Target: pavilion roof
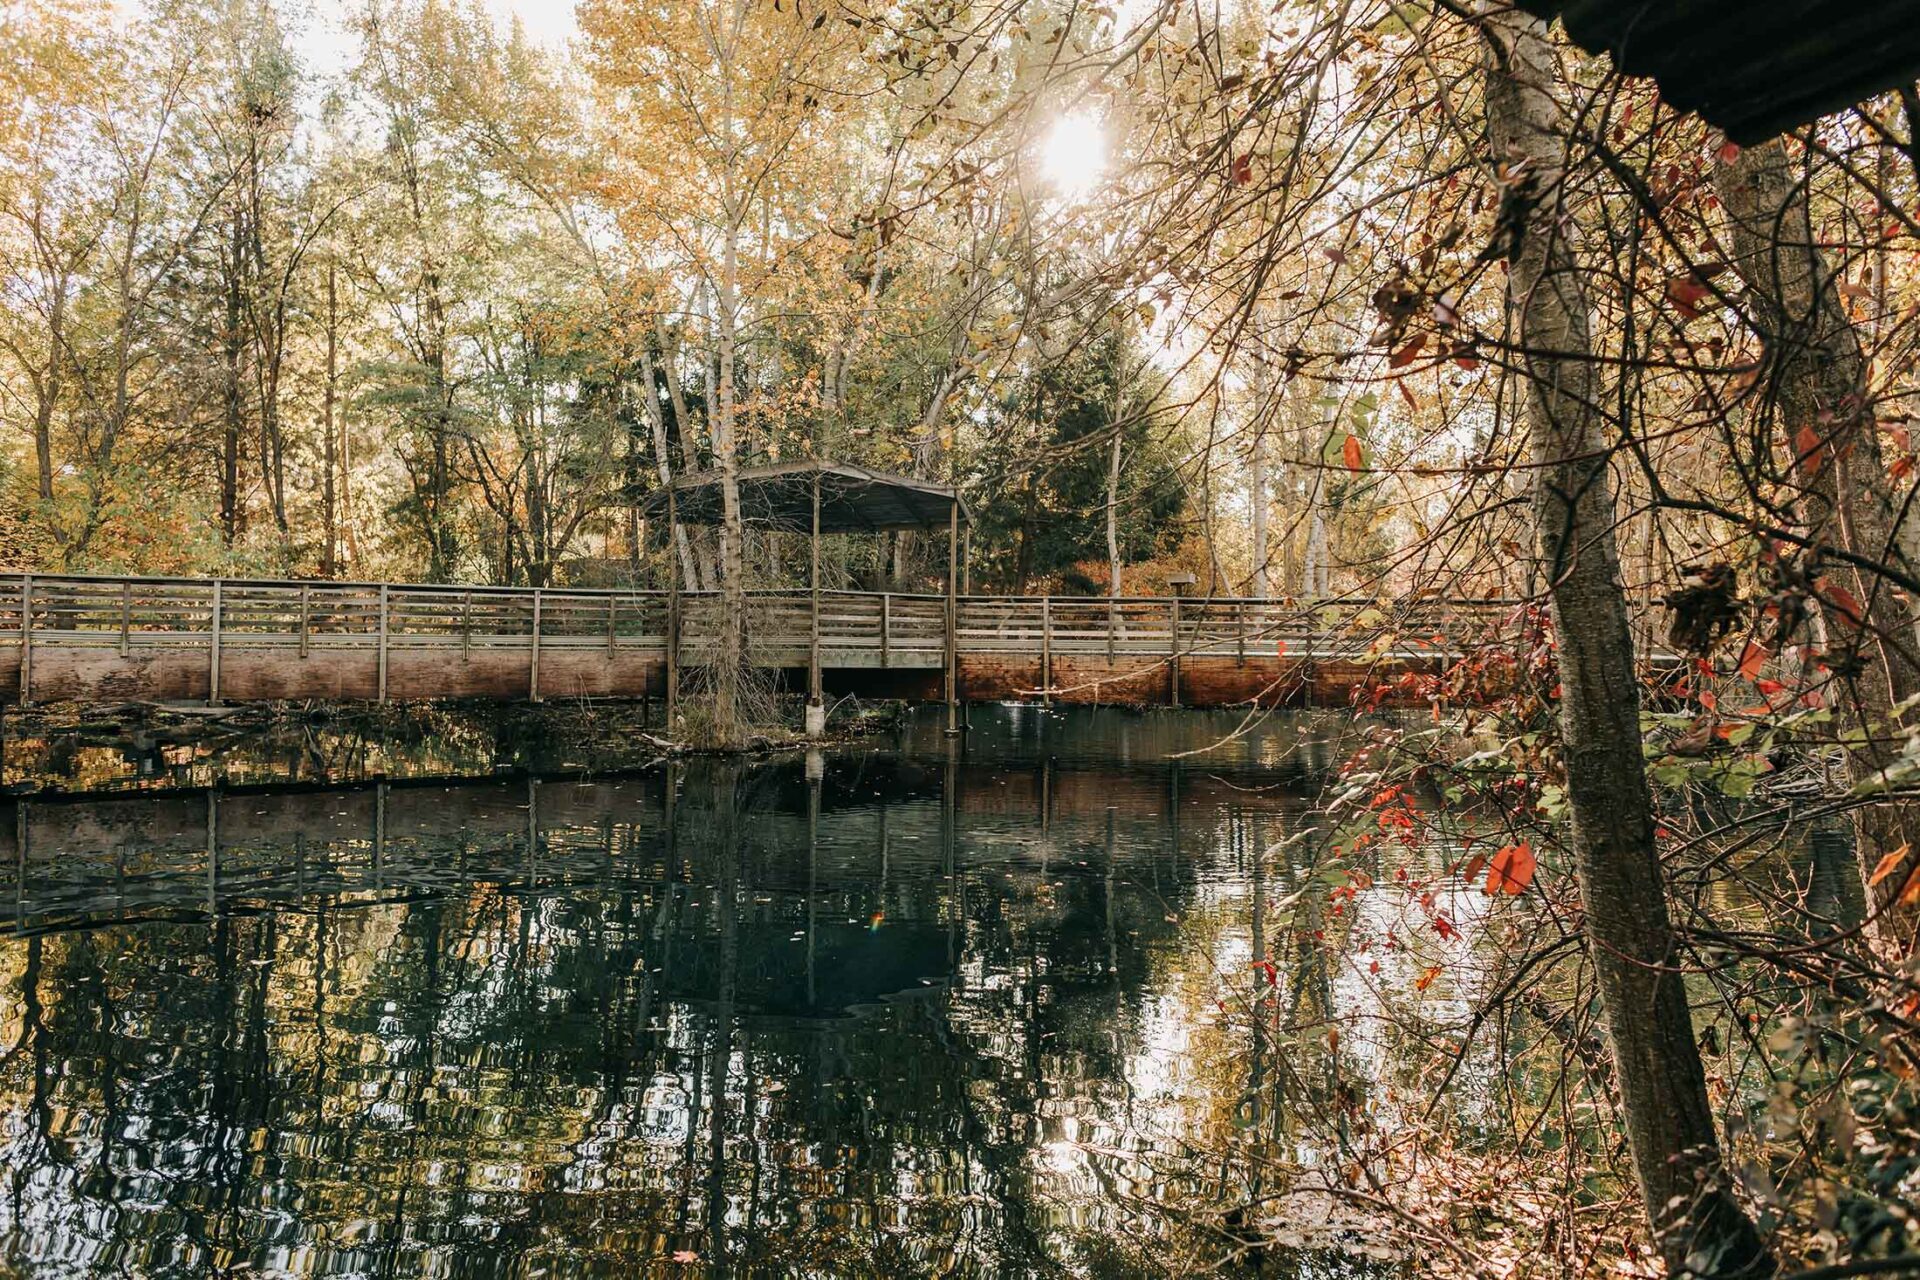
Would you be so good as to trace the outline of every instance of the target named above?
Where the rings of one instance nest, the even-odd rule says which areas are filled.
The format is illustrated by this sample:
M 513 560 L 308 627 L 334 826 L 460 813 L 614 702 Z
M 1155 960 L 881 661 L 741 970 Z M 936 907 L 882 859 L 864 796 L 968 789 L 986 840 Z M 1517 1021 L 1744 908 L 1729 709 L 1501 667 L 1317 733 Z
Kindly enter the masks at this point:
M 1655 78 L 1668 105 L 1697 113 L 1739 144 L 1750 145 L 1920 77 L 1920 16 L 1910 0 L 1519 0 L 1518 7 L 1546 20 L 1560 17 L 1572 41 L 1592 53 L 1608 52 L 1620 72 Z
M 812 528 L 813 490 L 817 478 L 820 495 L 820 528 L 823 533 L 867 533 L 894 530 L 944 531 L 955 508 L 963 524 L 970 518 L 955 489 L 844 462 L 812 459 L 739 469 L 738 480 L 744 522 L 786 531 L 808 532 Z M 676 519 L 685 525 L 716 525 L 722 520 L 721 476 L 716 470 L 677 476 L 672 484 Z M 665 517 L 668 497 L 664 489 L 651 495 L 643 508 L 649 516 Z

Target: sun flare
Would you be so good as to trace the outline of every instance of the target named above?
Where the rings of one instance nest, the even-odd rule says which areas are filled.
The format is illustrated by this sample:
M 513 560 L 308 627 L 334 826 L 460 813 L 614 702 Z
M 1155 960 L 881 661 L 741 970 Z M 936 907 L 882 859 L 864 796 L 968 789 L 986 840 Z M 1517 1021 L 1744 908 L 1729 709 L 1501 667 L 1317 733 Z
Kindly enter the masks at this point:
M 1041 141 L 1039 156 L 1043 175 L 1059 194 L 1069 200 L 1079 200 L 1091 193 L 1104 173 L 1108 159 L 1108 138 L 1098 116 L 1079 111 L 1059 118 Z

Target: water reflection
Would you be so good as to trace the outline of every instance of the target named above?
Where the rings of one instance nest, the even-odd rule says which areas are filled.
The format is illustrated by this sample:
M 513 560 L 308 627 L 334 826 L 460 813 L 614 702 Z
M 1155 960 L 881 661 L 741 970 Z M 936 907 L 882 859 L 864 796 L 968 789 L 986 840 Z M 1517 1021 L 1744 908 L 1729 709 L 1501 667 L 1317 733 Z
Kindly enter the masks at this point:
M 1327 752 L 1294 722 L 1275 722 L 1206 757 L 1167 759 L 1234 727 L 1227 717 L 978 710 L 964 751 L 929 716 L 886 745 L 751 768 L 703 760 L 609 781 L 512 780 L 21 803 L 0 819 L 0 933 L 0 1258 L 34 1275 L 626 1276 L 640 1274 L 1135 1274 L 1213 1265 L 1270 1275 L 1379 1275 L 1334 1239 L 1283 1257 L 1242 1251 L 1217 1209 L 1276 1189 L 1222 1182 L 1219 1162 L 1195 1157 L 1251 1129 L 1315 1159 L 1329 1139 L 1306 1117 L 1347 1088 L 1318 1028 L 1339 994 L 1300 920 L 1273 910 L 1309 879 L 1263 853 L 1285 837 Z M 1221 1018 L 1255 961 L 1273 955 L 1272 1017 Z

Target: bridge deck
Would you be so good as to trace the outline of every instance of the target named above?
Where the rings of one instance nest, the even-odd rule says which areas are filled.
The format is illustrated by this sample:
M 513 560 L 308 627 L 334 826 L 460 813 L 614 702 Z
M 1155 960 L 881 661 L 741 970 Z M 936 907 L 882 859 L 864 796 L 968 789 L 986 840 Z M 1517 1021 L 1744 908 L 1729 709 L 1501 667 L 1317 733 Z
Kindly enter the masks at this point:
M 711 662 L 718 634 L 719 600 L 714 593 L 307 582 L 0 575 L 0 701 L 397 699 L 661 696 L 670 669 Z M 757 668 L 805 669 L 817 642 L 820 665 L 836 688 L 905 697 L 941 697 L 950 654 L 959 698 L 1049 696 L 1071 701 L 1223 704 L 1342 694 L 1366 672 L 1442 667 L 1468 641 L 1515 607 L 1510 601 L 1402 601 L 961 596 L 938 595 L 826 591 L 797 590 L 750 592 L 746 622 L 748 661 Z

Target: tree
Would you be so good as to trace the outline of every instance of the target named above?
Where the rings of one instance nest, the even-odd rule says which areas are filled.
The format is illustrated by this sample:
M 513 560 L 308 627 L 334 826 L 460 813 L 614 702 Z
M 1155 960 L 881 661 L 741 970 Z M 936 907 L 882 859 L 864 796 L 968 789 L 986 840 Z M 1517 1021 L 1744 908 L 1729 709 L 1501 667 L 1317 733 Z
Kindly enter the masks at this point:
M 1488 141 L 1511 194 L 1524 183 L 1523 216 L 1509 241 L 1509 308 L 1528 386 L 1527 422 L 1535 467 L 1533 503 L 1538 553 L 1548 585 L 1561 687 L 1558 725 L 1567 771 L 1572 837 L 1590 952 L 1601 995 L 1632 1156 L 1656 1243 L 1674 1274 L 1751 1278 L 1775 1273 L 1775 1262 L 1728 1189 L 1667 905 L 1642 746 L 1638 686 L 1614 532 L 1616 518 L 1602 418 L 1593 409 L 1600 391 L 1580 267 L 1560 214 L 1566 158 L 1562 111 L 1556 99 L 1552 47 L 1537 19 L 1488 11 L 1480 19 L 1488 44 L 1486 103 Z

